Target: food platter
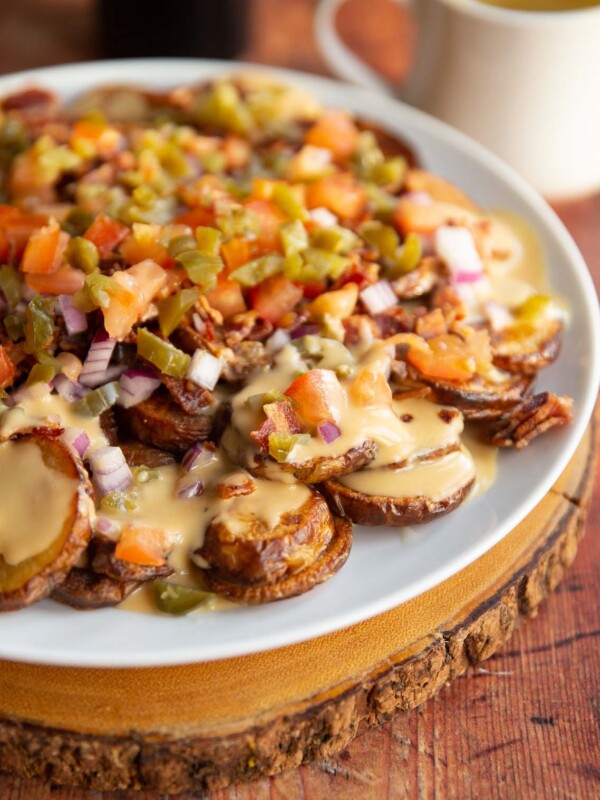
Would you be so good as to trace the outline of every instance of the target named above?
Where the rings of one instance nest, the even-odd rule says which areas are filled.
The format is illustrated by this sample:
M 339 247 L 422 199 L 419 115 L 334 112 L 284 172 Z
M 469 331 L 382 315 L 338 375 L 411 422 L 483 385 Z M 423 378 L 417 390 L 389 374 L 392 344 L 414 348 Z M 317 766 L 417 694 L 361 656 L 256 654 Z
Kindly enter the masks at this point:
M 352 554 L 345 568 L 328 583 L 303 596 L 258 608 L 232 607 L 213 613 L 200 613 L 176 619 L 111 610 L 96 611 L 92 616 L 48 603 L 0 616 L 0 658 L 43 663 L 90 666 L 153 666 L 224 658 L 279 647 L 337 630 L 384 611 L 418 595 L 452 575 L 491 548 L 537 504 L 567 464 L 583 434 L 597 394 L 599 363 L 598 344 L 600 330 L 595 292 L 583 260 L 565 230 L 547 205 L 514 173 L 472 141 L 423 114 L 384 97 L 318 78 L 277 70 L 276 77 L 305 87 L 327 105 L 347 107 L 408 140 L 425 166 L 466 190 L 483 207 L 510 209 L 528 221 L 537 231 L 546 255 L 549 278 L 553 291 L 565 299 L 573 314 L 560 359 L 544 373 L 544 387 L 558 394 L 570 394 L 574 400 L 574 425 L 546 437 L 523 452 L 501 454 L 497 481 L 484 496 L 474 499 L 449 516 L 416 529 L 356 529 Z M 51 88 L 66 98 L 97 85 L 128 83 L 159 88 L 199 81 L 216 74 L 258 68 L 214 62 L 166 60 L 77 65 L 27 73 L 0 79 L 0 94 L 34 82 Z

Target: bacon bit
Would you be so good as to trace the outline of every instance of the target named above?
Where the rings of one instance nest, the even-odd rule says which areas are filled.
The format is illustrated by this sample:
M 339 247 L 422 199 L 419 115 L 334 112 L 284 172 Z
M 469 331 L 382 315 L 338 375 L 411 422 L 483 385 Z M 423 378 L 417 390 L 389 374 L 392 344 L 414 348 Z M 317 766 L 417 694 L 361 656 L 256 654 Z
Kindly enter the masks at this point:
M 265 404 L 263 410 L 268 419 L 272 420 L 278 433 L 294 434 L 304 432 L 305 428 L 304 424 L 292 406 L 292 402 L 278 401 L 273 403 Z
M 415 333 L 426 339 L 447 334 L 448 332 L 447 324 L 441 309 L 437 308 L 418 318 L 415 324 Z
M 514 447 L 519 450 L 525 447 L 536 437 L 554 427 L 566 425 L 572 423 L 572 399 L 565 396 L 560 396 L 547 392 L 541 392 L 529 398 L 511 414 L 506 416 L 497 423 L 489 434 L 488 441 L 496 447 Z
M 276 432 L 276 427 L 274 421 L 267 418 L 256 431 L 250 432 L 250 438 L 257 444 L 261 451 L 267 453 L 269 450 L 269 437 L 271 434 Z

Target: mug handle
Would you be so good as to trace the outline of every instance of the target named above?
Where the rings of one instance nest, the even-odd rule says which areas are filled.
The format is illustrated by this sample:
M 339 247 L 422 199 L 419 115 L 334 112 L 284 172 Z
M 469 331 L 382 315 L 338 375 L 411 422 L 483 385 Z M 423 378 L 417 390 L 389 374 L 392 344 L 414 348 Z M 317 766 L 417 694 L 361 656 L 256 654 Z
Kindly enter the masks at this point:
M 314 19 L 314 27 L 316 39 L 323 58 L 333 73 L 346 80 L 365 88 L 398 96 L 398 87 L 383 77 L 361 59 L 342 42 L 338 35 L 335 24 L 338 9 L 347 0 L 320 0 Z M 412 0 L 395 0 L 409 6 Z

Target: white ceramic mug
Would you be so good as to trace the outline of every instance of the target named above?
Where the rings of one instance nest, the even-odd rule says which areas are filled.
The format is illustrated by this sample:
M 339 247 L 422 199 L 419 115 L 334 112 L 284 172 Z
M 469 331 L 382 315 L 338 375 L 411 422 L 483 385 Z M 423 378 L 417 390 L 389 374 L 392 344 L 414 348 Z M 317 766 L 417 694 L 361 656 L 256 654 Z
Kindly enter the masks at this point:
M 546 196 L 553 199 L 566 199 L 600 189 L 600 6 L 564 12 L 529 12 L 504 8 L 472 0 L 399 0 L 409 6 L 416 22 L 417 42 L 414 66 L 401 93 L 388 84 L 343 44 L 335 29 L 336 11 L 346 0 L 321 0 L 315 17 L 316 35 L 323 55 L 332 70 L 342 78 L 372 88 L 400 93 L 403 99 L 466 132 L 504 158 Z M 364 0 L 364 13 L 368 13 L 369 0 Z

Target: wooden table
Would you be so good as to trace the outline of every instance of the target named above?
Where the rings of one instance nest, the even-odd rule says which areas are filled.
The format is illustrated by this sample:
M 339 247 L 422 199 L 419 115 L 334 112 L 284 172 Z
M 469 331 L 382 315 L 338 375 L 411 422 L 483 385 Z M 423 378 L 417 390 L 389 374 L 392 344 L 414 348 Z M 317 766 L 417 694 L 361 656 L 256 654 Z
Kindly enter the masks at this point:
M 334 758 L 245 786 L 212 793 L 208 800 L 316 800 L 329 797 L 344 800 L 400 800 L 404 798 L 520 798 L 600 798 L 600 536 L 600 492 L 596 492 L 583 541 L 574 564 L 535 620 L 522 627 L 501 652 L 443 690 L 429 703 L 363 735 Z M 4 4 L 0 12 L 0 69 L 7 71 L 61 61 L 89 58 L 93 54 L 89 4 L 84 0 L 22 0 L 20 4 Z M 318 72 L 325 72 L 311 33 L 312 2 L 308 0 L 254 0 L 248 51 L 243 55 L 250 60 Z M 351 0 L 340 16 L 341 32 L 390 77 L 402 76 L 410 57 L 411 33 L 403 15 L 386 0 Z M 587 260 L 597 286 L 600 282 L 600 199 L 599 195 L 556 207 Z M 159 800 L 155 793 L 87 793 L 72 789 L 58 789 L 0 775 L 0 800 Z M 36 48 L 20 46 L 23 40 L 36 43 Z M 177 800 L 192 800 L 190 794 Z

